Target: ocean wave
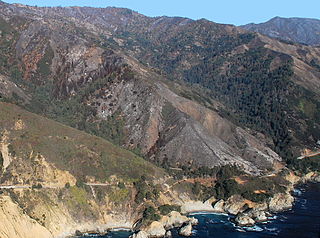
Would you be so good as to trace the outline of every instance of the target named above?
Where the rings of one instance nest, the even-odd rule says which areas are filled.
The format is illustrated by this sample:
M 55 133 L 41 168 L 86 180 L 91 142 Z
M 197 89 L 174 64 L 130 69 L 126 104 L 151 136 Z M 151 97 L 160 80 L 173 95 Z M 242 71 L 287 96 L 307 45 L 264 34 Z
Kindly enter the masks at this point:
M 302 193 L 303 192 L 298 189 L 294 189 L 293 192 L 294 194 L 300 196 Z
M 247 232 L 245 230 L 240 228 L 236 228 L 236 231 L 243 232 Z
M 205 211 L 201 211 L 197 212 L 193 212 L 188 214 L 189 216 L 202 215 L 212 215 L 225 216 L 229 216 L 228 214 L 224 213 L 220 213 Z
M 279 217 L 276 215 L 272 216 L 270 216 L 269 215 L 268 220 L 275 220 Z
M 222 222 L 223 224 L 223 221 L 218 219 L 209 219 L 209 220 L 205 222 L 208 224 L 218 224 Z
M 113 228 L 109 231 L 114 232 L 124 231 L 129 232 L 132 230 L 128 228 Z
M 252 227 L 245 227 L 243 228 L 247 231 L 252 231 L 259 232 L 264 231 L 264 229 L 256 225 Z

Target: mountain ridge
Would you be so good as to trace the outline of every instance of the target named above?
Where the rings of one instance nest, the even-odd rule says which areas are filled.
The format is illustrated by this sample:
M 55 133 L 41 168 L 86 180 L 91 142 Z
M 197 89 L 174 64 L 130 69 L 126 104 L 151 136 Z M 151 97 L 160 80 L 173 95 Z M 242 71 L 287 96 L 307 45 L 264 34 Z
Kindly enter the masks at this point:
M 61 8 L 41 8 L 0 3 L 0 166 L 0 215 L 5 218 L 8 210 L 2 208 L 8 204 L 10 212 L 27 224 L 39 224 L 34 229 L 45 229 L 54 236 L 75 234 L 76 230 L 87 231 L 101 231 L 118 226 L 141 230 L 157 225 L 163 233 L 165 226 L 157 222 L 165 209 L 189 211 L 186 207 L 214 209 L 212 204 L 221 211 L 235 214 L 255 206 L 268 208 L 270 200 L 290 208 L 292 199 L 288 192 L 298 179 L 295 175 L 317 178 L 317 174 L 311 171 L 319 170 L 318 157 L 296 159 L 304 153 L 319 150 L 320 120 L 320 48 L 282 41 L 230 25 L 218 24 L 204 19 L 195 21 L 189 19 L 164 17 L 150 18 L 127 9 Z M 26 230 L 15 224 L 21 231 L 17 237 Z M 233 203 L 239 204 L 234 212 Z
M 247 30 L 258 32 L 265 35 L 283 40 L 305 44 L 315 46 L 320 45 L 320 20 L 315 18 L 303 18 L 293 17 L 287 18 L 279 17 L 275 17 L 264 23 L 257 23 L 259 24 L 250 23 L 245 25 L 239 26 Z

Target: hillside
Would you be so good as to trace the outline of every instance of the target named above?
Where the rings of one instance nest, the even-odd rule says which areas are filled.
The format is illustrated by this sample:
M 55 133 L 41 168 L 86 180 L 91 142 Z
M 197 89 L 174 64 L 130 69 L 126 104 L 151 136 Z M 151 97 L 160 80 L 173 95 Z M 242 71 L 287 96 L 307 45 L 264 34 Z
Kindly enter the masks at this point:
M 235 195 L 243 209 L 249 204 L 268 207 L 274 195 L 276 204 L 280 197 L 292 202 L 292 197 L 286 194 L 299 179 L 293 171 L 300 176 L 307 174 L 309 179 L 316 178 L 319 167 L 318 156 L 307 157 L 319 151 L 320 131 L 320 48 L 276 39 L 230 25 L 218 24 L 202 19 L 196 21 L 178 17 L 148 17 L 128 9 L 114 8 L 66 7 L 42 8 L 0 2 L 0 199 L 0 218 L 21 231 L 16 237 L 28 237 L 28 226 L 41 237 L 54 237 L 74 234 L 76 230 L 86 231 L 91 230 L 102 231 L 114 227 L 144 228 L 153 221 L 160 219 L 161 209 L 190 211 L 196 207 L 213 209 L 213 201 L 227 204 L 218 211 L 229 212 L 228 205 L 233 206 Z M 0 227 L 0 236 L 8 237 L 16 231 Z
M 299 43 L 309 45 L 316 46 L 320 45 L 320 19 L 298 18 L 289 18 L 275 17 L 268 21 L 263 23 L 257 24 L 252 23 L 245 25 L 241 26 L 242 28 L 247 30 L 257 32 L 266 35 L 270 37 L 275 38 L 286 41 Z
M 32 111 L 95 135 L 112 140 L 116 144 L 123 145 L 137 153 L 145 155 L 148 159 L 162 166 L 212 167 L 230 164 L 237 164 L 249 172 L 256 174 L 279 167 L 280 158 L 267 143 L 273 143 L 270 138 L 246 128 L 242 128 L 221 115 L 218 102 L 206 95 L 195 96 L 195 90 L 186 85 L 171 84 L 166 75 L 159 74 L 159 69 L 152 68 L 130 49 L 131 45 L 121 47 L 121 41 L 130 40 L 119 32 L 118 38 L 112 37 L 113 24 L 124 15 L 130 14 L 124 27 L 132 27 L 137 31 L 143 28 L 134 28 L 140 24 L 154 24 L 151 22 L 163 22 L 158 19 L 148 18 L 128 10 L 111 8 L 103 9 L 81 8 L 36 8 L 10 5 L 3 8 L 2 14 L 10 19 L 2 24 L 12 31 L 5 34 L 14 39 L 10 41 L 15 47 L 16 51 L 9 51 L 8 61 L 12 61 L 11 67 L 3 67 L 3 78 L 16 83 L 16 90 L 25 94 L 14 93 L 9 101 L 17 103 Z M 190 19 L 169 19 L 168 27 L 174 29 L 184 25 L 180 21 L 194 24 Z M 224 35 L 233 31 L 231 26 L 225 26 L 212 23 Z M 91 20 L 82 21 L 83 14 L 77 15 L 79 10 L 88 15 Z M 104 22 L 100 22 L 100 13 L 109 18 L 108 25 Z M 37 20 L 43 13 L 46 24 Z M 195 24 L 205 24 L 211 27 L 210 23 L 201 21 Z M 15 14 L 21 21 L 19 26 L 15 18 Z M 11 87 L 6 93 L 10 96 Z M 189 93 L 192 98 L 185 98 Z M 65 27 L 60 27 L 62 21 Z M 255 133 L 260 138 L 254 138 Z M 188 29 L 194 26 L 187 25 Z
M 71 128 L 28 112 L 12 104 L 0 103 L 1 153 L 2 161 L 1 165 L 0 184 L 1 194 L 4 204 L 7 204 L 7 211 L 0 211 L 0 215 L 5 217 L 7 213 L 13 213 L 12 217 L 8 217 L 8 234 L 12 234 L 9 228 L 18 226 L 10 219 L 21 219 L 21 224 L 17 236 L 27 237 L 32 236 L 26 228 L 30 222 L 38 235 L 45 234 L 56 236 L 63 234 L 74 233 L 76 229 L 95 229 L 109 221 L 108 227 L 117 226 L 130 226 L 139 215 L 140 210 L 131 210 L 132 206 L 137 207 L 134 198 L 136 191 L 131 183 L 139 180 L 141 176 L 146 176 L 149 182 L 166 176 L 163 171 L 141 158 L 102 139 Z M 17 210 L 12 203 L 20 205 Z M 12 186 L 13 189 L 5 189 L 6 186 Z M 119 188 L 119 183 L 126 184 Z M 112 215 L 104 212 L 113 211 Z M 20 213 L 26 214 L 22 218 Z
M 4 62 L 2 66 L 2 77 L 16 84 L 16 88 L 7 86 L 6 94 L 12 96 L 9 101 L 17 103 L 32 111 L 95 135 L 106 138 L 144 155 L 161 166 L 168 163 L 173 166 L 206 167 L 235 163 L 252 173 L 258 173 L 279 166 L 280 157 L 286 161 L 292 160 L 305 148 L 314 149 L 319 138 L 319 48 L 284 43 L 231 26 L 213 23 L 206 20 L 193 21 L 188 19 L 162 17 L 150 18 L 127 9 L 111 8 L 39 8 L 20 5 L 8 5 L 3 3 L 1 8 L 3 43 L 9 45 L 3 49 Z M 192 141 L 191 147 L 186 141 Z

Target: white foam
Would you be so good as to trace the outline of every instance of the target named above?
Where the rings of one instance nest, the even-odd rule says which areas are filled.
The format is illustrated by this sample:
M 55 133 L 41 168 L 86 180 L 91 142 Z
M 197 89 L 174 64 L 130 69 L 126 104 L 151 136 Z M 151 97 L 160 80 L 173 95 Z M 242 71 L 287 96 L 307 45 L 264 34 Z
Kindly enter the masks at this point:
M 132 230 L 128 228 L 113 228 L 112 230 L 111 228 L 111 232 L 115 232 L 124 231 L 129 232 Z
M 250 231 L 254 231 L 259 232 L 264 230 L 264 229 L 256 225 L 252 227 L 244 227 L 245 230 Z
M 200 211 L 198 212 L 194 212 L 187 214 L 191 216 L 198 215 L 217 215 L 224 216 L 228 216 L 228 214 L 224 213 L 209 212 L 204 211 Z
M 293 190 L 294 194 L 295 194 L 300 196 L 302 193 L 299 189 L 295 189 Z

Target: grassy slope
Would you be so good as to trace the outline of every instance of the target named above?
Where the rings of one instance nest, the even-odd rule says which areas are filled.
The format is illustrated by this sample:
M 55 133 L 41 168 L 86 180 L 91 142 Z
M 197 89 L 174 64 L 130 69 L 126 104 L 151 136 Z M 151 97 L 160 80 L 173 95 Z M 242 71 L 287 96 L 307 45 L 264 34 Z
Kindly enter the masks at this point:
M 163 171 L 141 158 L 132 153 L 117 146 L 103 139 L 88 134 L 26 111 L 15 105 L 4 103 L 0 103 L 0 127 L 9 131 L 10 147 L 11 153 L 15 153 L 21 158 L 28 156 L 31 152 L 40 153 L 50 162 L 60 169 L 69 171 L 78 179 L 84 180 L 86 176 L 94 176 L 98 181 L 103 182 L 113 174 L 120 178 L 131 181 L 141 177 L 141 175 L 156 176 L 163 176 Z M 19 130 L 14 129 L 15 124 L 20 118 L 24 124 L 23 129 Z

